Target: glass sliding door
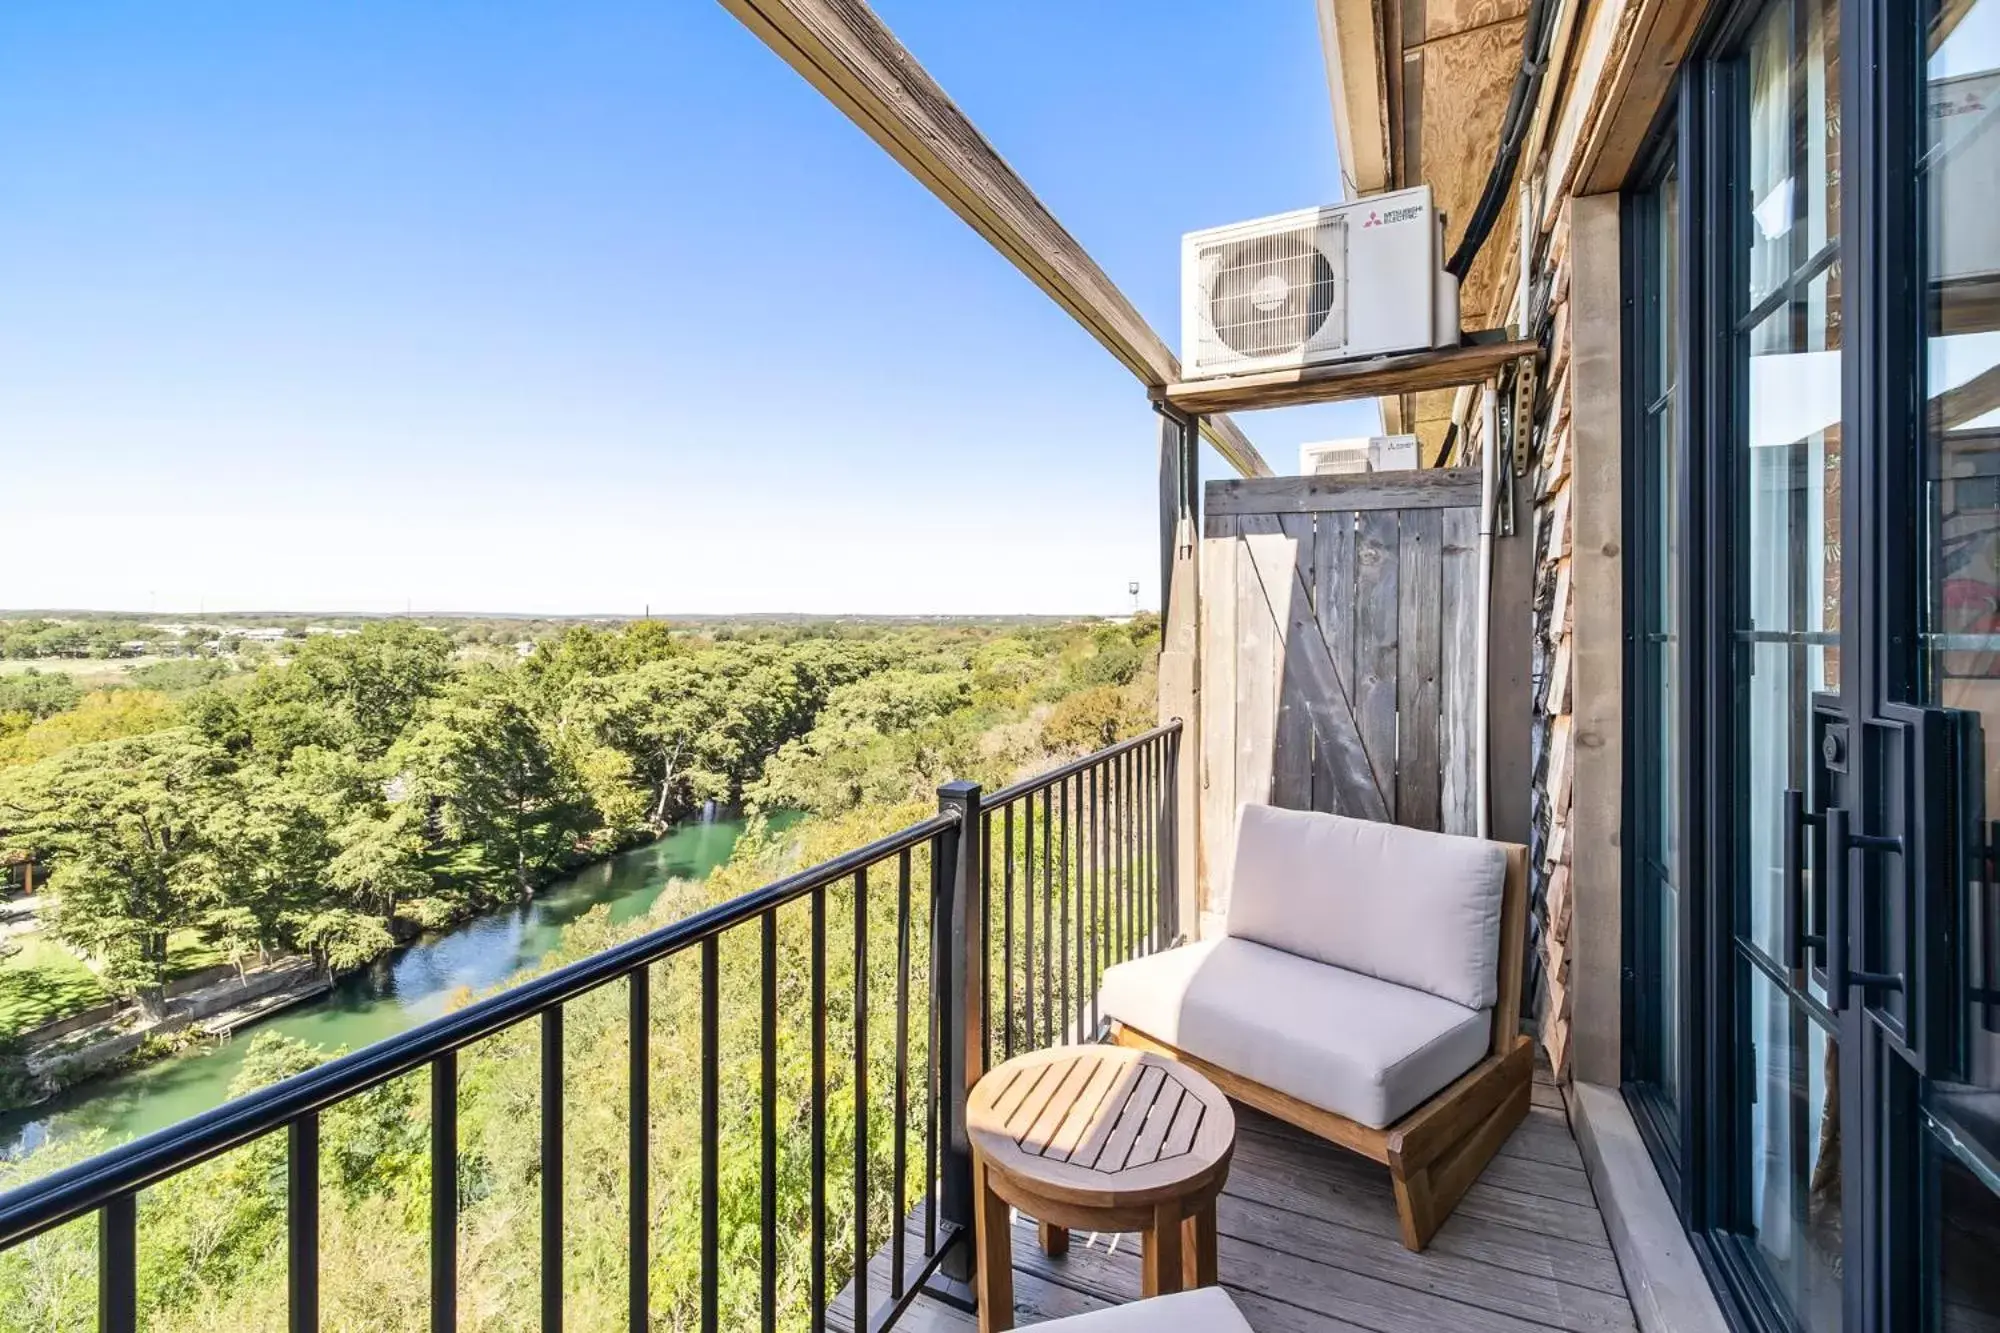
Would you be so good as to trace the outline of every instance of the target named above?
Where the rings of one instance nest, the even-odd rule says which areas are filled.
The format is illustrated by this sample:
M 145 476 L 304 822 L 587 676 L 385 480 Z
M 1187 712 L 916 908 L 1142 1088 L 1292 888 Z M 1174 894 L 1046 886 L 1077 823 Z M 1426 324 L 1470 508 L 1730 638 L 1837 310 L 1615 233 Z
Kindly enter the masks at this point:
M 1628 197 L 1628 708 L 1626 1077 L 1692 1236 L 1736 1322 L 1757 1329 L 2000 1333 L 2000 0 L 1725 0 L 1683 68 L 1674 139 Z
M 1733 861 L 1727 883 L 1732 1006 L 1725 1018 L 1734 1061 L 1724 1222 L 1762 1299 L 1797 1327 L 1823 1331 L 1842 1327 L 1843 1200 L 1839 1114 L 1840 1044 L 1814 965 L 1810 822 L 1825 802 L 1816 711 L 1839 692 L 1841 665 L 1843 368 L 1839 9 L 1834 0 L 1780 0 L 1763 8 L 1742 43 L 1736 65 L 1737 257 L 1732 266 L 1735 428 L 1721 444 L 1722 482 L 1736 520 L 1728 564 L 1729 782 Z
M 1923 523 L 1915 532 L 1925 579 L 1922 665 L 1911 702 L 1949 710 L 1963 740 L 1958 772 L 1963 813 L 1955 825 L 1964 853 L 1935 919 L 1921 918 L 1919 949 L 1946 974 L 1939 1010 L 1915 1038 L 1925 1181 L 1919 1208 L 1925 1234 L 1921 1297 L 1926 1328 L 2000 1329 L 2000 874 L 2000 850 L 1995 845 L 2000 816 L 2000 0 L 1937 4 L 1922 36 L 1927 105 L 1921 148 L 1926 323 Z

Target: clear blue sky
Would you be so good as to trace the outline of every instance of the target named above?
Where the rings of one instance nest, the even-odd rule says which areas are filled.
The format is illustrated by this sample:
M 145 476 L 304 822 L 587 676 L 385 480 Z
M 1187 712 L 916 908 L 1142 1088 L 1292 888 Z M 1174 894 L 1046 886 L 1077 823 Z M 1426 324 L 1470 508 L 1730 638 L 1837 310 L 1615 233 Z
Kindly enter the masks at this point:
M 962 612 L 1117 611 L 1133 578 L 1155 604 L 1155 420 L 1130 375 L 719 6 L 697 0 L 387 3 L 17 0 L 0 8 L 0 490 L 6 501 L 0 607 L 356 610 Z M 1170 342 L 1177 343 L 1178 235 L 1185 230 L 1339 198 L 1340 178 L 1311 0 L 882 1 L 878 11 Z M 1376 429 L 1373 406 L 1258 414 L 1242 421 L 1275 467 L 1293 471 L 1298 442 Z

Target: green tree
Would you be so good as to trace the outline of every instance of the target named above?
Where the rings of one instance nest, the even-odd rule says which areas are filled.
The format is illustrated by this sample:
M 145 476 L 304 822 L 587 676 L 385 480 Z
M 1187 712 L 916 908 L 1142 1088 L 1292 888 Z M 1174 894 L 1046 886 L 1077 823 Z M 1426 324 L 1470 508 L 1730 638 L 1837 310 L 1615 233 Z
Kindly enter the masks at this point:
M 412 722 L 422 704 L 443 689 L 452 676 L 451 641 L 440 632 L 404 621 L 369 622 L 357 635 L 314 635 L 301 641 L 289 665 L 282 670 L 260 671 L 244 707 L 260 750 L 282 759 L 304 744 L 350 749 L 369 759 L 383 754 Z
M 596 825 L 596 814 L 562 747 L 527 706 L 522 691 L 500 672 L 486 668 L 467 672 L 450 692 L 432 701 L 416 728 L 398 745 L 391 762 L 408 779 L 410 795 L 435 811 L 446 837 L 475 855 L 474 876 L 491 884 L 506 880 L 524 896 L 567 860 L 581 834 Z
M 156 1003 L 165 978 L 168 934 L 196 923 L 213 896 L 215 862 L 204 832 L 223 797 L 224 761 L 185 728 L 135 737 L 77 747 L 9 774 L 0 792 L 9 845 L 32 850 L 55 862 L 48 886 L 55 902 L 48 921 L 59 938 L 93 953 L 102 961 L 102 980 L 114 993 Z
M 73 708 L 49 715 L 0 742 L 0 766 L 35 762 L 69 749 L 94 742 L 154 732 L 173 726 L 178 719 L 175 705 L 165 694 L 150 690 L 108 689 L 84 694 Z

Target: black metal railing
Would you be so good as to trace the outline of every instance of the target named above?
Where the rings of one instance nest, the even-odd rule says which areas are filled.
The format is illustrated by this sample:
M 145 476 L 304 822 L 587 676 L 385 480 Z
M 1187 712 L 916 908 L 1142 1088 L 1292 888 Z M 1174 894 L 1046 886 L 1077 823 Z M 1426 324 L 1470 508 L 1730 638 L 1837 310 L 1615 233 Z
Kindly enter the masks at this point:
M 1173 786 L 1178 756 L 1179 725 L 1169 724 L 995 793 L 980 805 L 982 914 L 989 946 L 988 973 L 998 983 L 985 988 L 981 1027 L 989 1066 L 1025 1050 L 1092 1038 L 1098 1026 L 1097 983 L 1107 966 L 1166 947 L 1181 935 L 1174 871 Z
M 841 1321 L 856 1329 L 888 1329 L 940 1269 L 961 1293 L 971 1260 L 972 1179 L 963 1108 L 970 1083 L 991 1059 L 1094 1033 L 1096 980 L 1106 966 L 1169 943 L 1179 934 L 1174 877 L 1175 783 L 1180 725 L 1174 722 L 983 799 L 976 784 L 946 784 L 937 815 L 872 843 L 242 1097 L 0 1196 L 0 1252 L 92 1214 L 98 1219 L 96 1327 L 117 1333 L 139 1326 L 140 1192 L 243 1145 L 283 1133 L 288 1327 L 298 1332 L 320 1327 L 320 1116 L 393 1078 L 429 1071 L 429 1312 L 433 1330 L 455 1329 L 460 1288 L 460 1053 L 532 1019 L 539 1025 L 540 1322 L 545 1331 L 561 1328 L 565 1301 L 564 1010 L 604 987 L 623 984 L 628 1044 L 626 1298 L 630 1328 L 648 1328 L 653 1310 L 651 1122 L 655 967 L 695 959 L 699 970 L 699 1277 L 689 1316 L 707 1330 L 743 1322 L 743 1310 L 722 1310 L 720 1200 L 723 945 L 755 951 L 759 1261 L 755 1323 L 770 1330 L 780 1322 L 780 913 L 802 903 L 809 942 L 804 1018 L 809 1026 L 806 1323 L 825 1327 L 834 1283 L 846 1269 Z M 828 921 L 838 906 L 851 908 L 852 989 L 844 1087 L 829 1079 Z M 834 1097 L 852 1098 L 851 1218 L 829 1217 L 828 1111 Z M 889 1078 L 887 1163 L 870 1140 L 872 1063 Z M 892 1010 L 892 1054 L 871 1057 L 871 1010 Z M 870 935 L 890 934 L 893 976 L 881 977 L 870 951 Z M 887 1276 L 876 1291 L 868 1264 L 879 1236 L 888 1244 Z M 887 886 L 893 911 L 877 920 L 870 895 Z

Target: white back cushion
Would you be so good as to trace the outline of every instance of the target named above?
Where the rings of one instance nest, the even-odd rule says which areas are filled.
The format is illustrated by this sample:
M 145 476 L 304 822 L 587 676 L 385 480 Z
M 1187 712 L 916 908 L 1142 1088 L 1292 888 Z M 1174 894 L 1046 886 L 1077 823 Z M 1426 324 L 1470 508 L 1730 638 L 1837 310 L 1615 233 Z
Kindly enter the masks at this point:
M 1326 814 L 1245 804 L 1240 813 L 1226 924 L 1227 934 L 1435 995 L 1473 1010 L 1496 1003 L 1500 917 L 1507 856 L 1501 844 Z

